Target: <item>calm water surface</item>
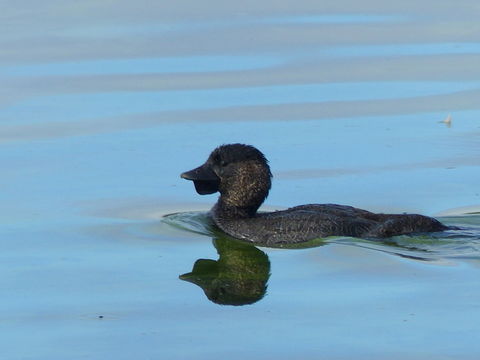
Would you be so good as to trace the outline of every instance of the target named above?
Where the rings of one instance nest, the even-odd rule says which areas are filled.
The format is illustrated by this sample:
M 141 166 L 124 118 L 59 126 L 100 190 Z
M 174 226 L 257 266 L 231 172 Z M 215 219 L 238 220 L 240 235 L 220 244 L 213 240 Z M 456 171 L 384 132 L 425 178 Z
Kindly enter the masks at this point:
M 190 1 L 153 4 L 147 1 L 28 2 L 4 4 L 0 18 L 5 29 L 0 35 L 0 161 L 3 170 L 0 179 L 0 330 L 0 358 L 4 359 L 205 359 L 215 357 L 234 359 L 478 359 L 480 322 L 480 189 L 480 45 L 479 4 L 471 0 L 387 3 L 376 0 L 321 2 L 302 1 L 230 3 L 210 0 L 201 4 Z M 216 195 L 201 197 L 178 174 L 201 163 L 216 145 L 232 142 L 252 143 L 267 155 L 274 175 L 273 188 L 263 210 L 274 210 L 305 203 L 341 203 L 381 212 L 416 212 L 438 217 L 462 230 L 428 236 L 400 237 L 381 242 L 347 238 L 320 239 L 297 249 L 258 248 L 229 238 L 211 227 L 205 214 L 215 201 Z

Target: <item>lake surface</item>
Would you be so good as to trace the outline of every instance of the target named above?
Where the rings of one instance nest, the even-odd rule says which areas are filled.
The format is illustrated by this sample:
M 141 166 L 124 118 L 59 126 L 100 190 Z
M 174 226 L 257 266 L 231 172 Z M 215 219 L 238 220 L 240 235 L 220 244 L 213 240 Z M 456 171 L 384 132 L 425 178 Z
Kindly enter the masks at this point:
M 205 2 L 93 1 L 27 1 L 3 4 L 0 18 L 5 30 L 0 33 L 0 161 L 3 170 L 0 179 L 0 330 L 0 358 L 5 359 L 201 359 L 220 357 L 232 359 L 477 359 L 480 355 L 480 215 L 480 4 L 471 0 L 387 3 L 375 0 L 244 2 L 237 5 L 211 0 Z M 201 164 L 216 145 L 235 142 L 253 144 L 266 154 L 274 175 L 273 188 L 262 210 L 273 210 L 306 203 L 340 203 L 382 212 L 416 212 L 436 217 L 463 230 L 432 236 L 396 238 L 383 242 L 344 238 L 321 239 L 302 249 L 258 248 L 233 240 L 210 228 L 205 215 L 216 200 L 216 195 L 201 197 L 178 174 Z

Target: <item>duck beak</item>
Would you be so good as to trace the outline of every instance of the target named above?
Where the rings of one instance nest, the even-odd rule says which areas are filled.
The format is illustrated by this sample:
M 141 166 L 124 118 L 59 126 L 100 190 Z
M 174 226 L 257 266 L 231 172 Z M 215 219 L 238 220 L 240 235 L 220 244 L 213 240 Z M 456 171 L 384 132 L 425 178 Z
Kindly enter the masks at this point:
M 188 282 L 193 283 L 203 288 L 208 288 L 214 279 L 218 277 L 219 271 L 219 266 L 217 261 L 209 259 L 200 259 L 195 262 L 192 272 L 184 274 L 179 276 L 180 279 Z
M 197 193 L 201 195 L 212 194 L 219 190 L 220 179 L 218 177 L 215 173 L 207 163 L 206 163 L 201 166 L 189 171 L 185 172 L 181 174 L 181 178 L 193 181 Z

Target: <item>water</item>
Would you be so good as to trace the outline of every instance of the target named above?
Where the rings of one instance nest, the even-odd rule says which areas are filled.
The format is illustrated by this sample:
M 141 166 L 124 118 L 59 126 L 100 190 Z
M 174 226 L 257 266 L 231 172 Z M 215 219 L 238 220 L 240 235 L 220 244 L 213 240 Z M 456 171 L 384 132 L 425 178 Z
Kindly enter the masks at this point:
M 0 161 L 3 170 L 0 179 L 0 301 L 1 359 L 204 359 L 214 357 L 242 358 L 363 359 L 477 359 L 480 310 L 478 283 L 479 248 L 480 82 L 479 7 L 473 0 L 388 3 L 375 1 L 298 2 L 247 2 L 237 5 L 219 1 L 156 3 L 137 1 L 27 2 L 3 5 L 0 18 L 5 29 L 0 35 Z M 381 212 L 416 212 L 436 217 L 463 230 L 421 237 L 398 237 L 382 243 L 350 238 L 326 238 L 292 249 L 255 248 L 213 231 L 204 217 L 217 195 L 201 197 L 178 174 L 202 163 L 215 146 L 232 142 L 252 143 L 266 154 L 274 174 L 273 187 L 263 211 L 312 202 L 346 204 Z

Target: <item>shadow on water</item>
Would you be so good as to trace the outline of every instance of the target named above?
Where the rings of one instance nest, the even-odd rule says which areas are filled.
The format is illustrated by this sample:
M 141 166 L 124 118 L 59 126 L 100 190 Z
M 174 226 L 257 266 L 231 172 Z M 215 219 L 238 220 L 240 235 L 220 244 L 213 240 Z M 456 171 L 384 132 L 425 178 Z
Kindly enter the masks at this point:
M 167 215 L 163 218 L 163 222 L 173 227 L 212 238 L 215 247 L 219 256 L 219 260 L 205 259 L 198 259 L 195 263 L 191 272 L 180 275 L 180 279 L 193 283 L 202 288 L 209 300 L 218 304 L 229 305 L 243 305 L 255 303 L 263 298 L 266 292 L 267 284 L 270 274 L 270 264 L 267 254 L 253 244 L 233 238 L 224 233 L 214 225 L 207 213 L 203 212 L 184 212 Z M 414 260 L 429 262 L 437 262 L 447 259 L 455 258 L 466 259 L 480 259 L 480 216 L 476 215 L 467 216 L 447 217 L 440 219 L 447 224 L 457 226 L 459 230 L 451 230 L 438 233 L 415 235 L 405 235 L 379 240 L 339 237 L 331 237 L 288 246 L 281 246 L 288 249 L 302 249 L 316 247 L 333 243 L 360 247 L 383 252 Z

